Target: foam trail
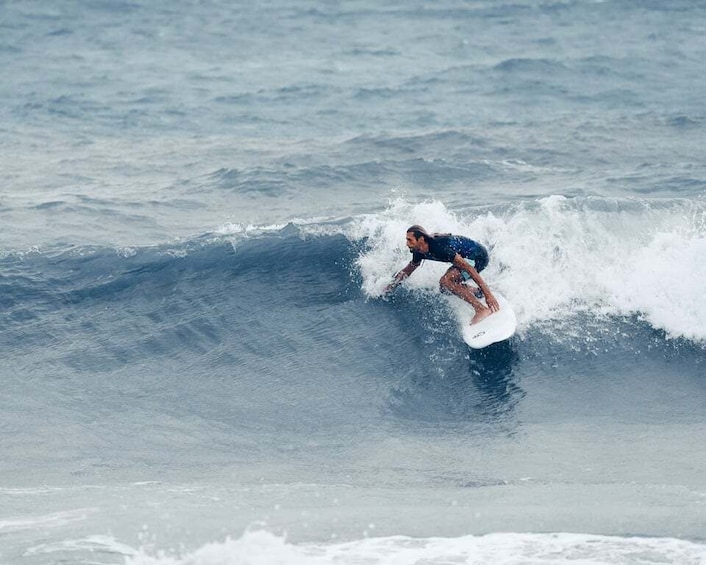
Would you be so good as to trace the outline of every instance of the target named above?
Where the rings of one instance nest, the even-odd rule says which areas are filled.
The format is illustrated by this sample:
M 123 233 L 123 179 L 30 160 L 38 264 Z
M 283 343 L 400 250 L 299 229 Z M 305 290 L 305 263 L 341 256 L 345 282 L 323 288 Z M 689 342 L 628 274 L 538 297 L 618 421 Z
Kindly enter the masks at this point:
M 363 563 L 370 565 L 405 565 L 463 563 L 469 565 L 522 565 L 529 563 L 536 565 L 566 565 L 579 563 L 583 565 L 650 565 L 657 563 L 680 565 L 701 565 L 706 557 L 706 545 L 668 538 L 627 538 L 568 533 L 540 534 L 499 533 L 482 536 L 467 536 L 456 538 L 412 538 L 401 536 L 365 539 L 346 543 L 289 545 L 282 539 L 266 532 L 252 532 L 244 535 L 241 539 L 209 544 L 183 557 L 153 557 L 143 552 L 126 560 L 127 565 L 326 565 L 351 565 Z

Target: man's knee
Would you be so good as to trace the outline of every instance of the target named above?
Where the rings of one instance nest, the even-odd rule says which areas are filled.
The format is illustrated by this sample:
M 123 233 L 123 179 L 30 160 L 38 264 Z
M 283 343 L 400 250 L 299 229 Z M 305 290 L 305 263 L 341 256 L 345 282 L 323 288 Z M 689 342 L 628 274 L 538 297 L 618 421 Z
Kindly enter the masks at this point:
M 439 283 L 441 292 L 446 293 L 450 293 L 452 288 L 456 282 L 451 274 L 448 273 L 440 278 Z

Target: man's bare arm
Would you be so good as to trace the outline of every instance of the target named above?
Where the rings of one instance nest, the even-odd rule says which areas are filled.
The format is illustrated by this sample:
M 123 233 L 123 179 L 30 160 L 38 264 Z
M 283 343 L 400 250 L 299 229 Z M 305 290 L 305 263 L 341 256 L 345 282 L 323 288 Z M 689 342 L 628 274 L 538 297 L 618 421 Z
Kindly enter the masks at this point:
M 479 287 L 485 296 L 486 302 L 491 311 L 495 312 L 499 310 L 499 305 L 486 283 L 474 267 L 471 266 L 460 254 L 456 254 L 453 261 L 454 266 L 468 273 L 472 279 Z

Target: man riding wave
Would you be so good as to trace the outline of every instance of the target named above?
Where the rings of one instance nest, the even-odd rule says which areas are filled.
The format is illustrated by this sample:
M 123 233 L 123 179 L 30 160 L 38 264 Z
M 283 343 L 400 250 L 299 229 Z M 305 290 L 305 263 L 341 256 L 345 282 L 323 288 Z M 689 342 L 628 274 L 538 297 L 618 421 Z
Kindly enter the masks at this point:
M 393 281 L 384 289 L 383 294 L 389 293 L 414 272 L 425 259 L 436 261 L 452 263 L 452 265 L 440 279 L 440 287 L 442 292 L 454 294 L 469 303 L 476 310 L 470 324 L 476 324 L 500 309 L 498 303 L 479 273 L 488 265 L 489 257 L 486 248 L 478 242 L 463 236 L 448 234 L 429 234 L 421 225 L 414 225 L 407 229 L 406 244 L 412 254 L 412 260 L 394 276 Z M 474 287 L 463 284 L 471 279 L 479 287 Z M 487 307 L 478 299 L 485 297 Z

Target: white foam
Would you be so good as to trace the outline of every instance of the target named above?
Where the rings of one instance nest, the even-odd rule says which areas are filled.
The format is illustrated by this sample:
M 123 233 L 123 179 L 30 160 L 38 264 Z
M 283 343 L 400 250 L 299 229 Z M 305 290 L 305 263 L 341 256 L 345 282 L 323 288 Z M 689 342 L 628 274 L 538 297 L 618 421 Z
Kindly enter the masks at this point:
M 262 233 L 277 231 L 282 229 L 287 225 L 283 223 L 259 226 L 251 224 L 226 223 L 215 230 L 215 235 L 250 235 L 254 234 L 258 235 Z
M 672 337 L 683 337 L 699 340 L 706 340 L 706 238 L 677 231 L 654 233 L 650 242 L 644 247 L 636 250 L 622 265 L 618 265 L 612 277 L 607 280 L 612 301 L 624 312 L 639 312 L 655 327 L 663 329 Z
M 514 306 L 521 330 L 536 323 L 570 318 L 582 310 L 601 315 L 622 316 L 636 314 L 671 337 L 681 337 L 706 342 L 706 203 L 692 200 L 653 201 L 613 200 L 593 198 L 576 199 L 554 196 L 536 201 L 520 203 L 496 210 L 478 209 L 465 212 L 463 216 L 454 214 L 438 201 L 412 203 L 397 199 L 382 213 L 360 217 L 351 228 L 350 237 L 357 239 L 369 238 L 370 247 L 358 260 L 364 291 L 369 297 L 377 297 L 396 271 L 409 262 L 410 256 L 404 244 L 404 232 L 410 224 L 418 223 L 433 231 L 458 233 L 478 240 L 491 248 L 491 263 L 483 275 L 491 287 L 496 286 Z M 405 284 L 414 289 L 437 290 L 439 278 L 448 265 L 427 262 Z
M 230 223 L 223 224 L 211 233 L 218 240 L 225 239 L 235 248 L 244 240 L 269 234 L 275 234 L 291 226 L 296 229 L 302 238 L 340 234 L 341 230 L 340 225 L 341 219 L 318 217 L 308 219 L 294 218 L 285 223 L 263 225 Z
M 127 565 L 390 565 L 446 565 L 451 564 L 484 565 L 652 565 L 659 563 L 666 565 L 703 565 L 706 559 L 706 545 L 670 538 L 616 537 L 568 533 L 534 534 L 498 533 L 481 536 L 466 536 L 455 538 L 414 538 L 399 536 L 364 539 L 345 543 L 289 544 L 282 539 L 266 532 L 247 532 L 241 539 L 209 544 L 192 553 L 179 556 L 151 556 L 142 551 L 126 561 Z
M 411 224 L 422 224 L 429 232 L 444 231 L 465 234 L 467 230 L 443 204 L 437 201 L 428 201 L 416 204 L 397 199 L 385 210 L 378 214 L 362 216 L 351 226 L 349 237 L 357 240 L 369 238 L 369 250 L 358 258 L 358 263 L 363 279 L 363 290 L 369 297 L 379 297 L 392 276 L 410 260 L 410 254 L 405 245 L 405 231 Z M 439 275 L 448 267 L 438 264 L 430 263 L 425 271 L 418 271 L 405 283 L 414 288 L 437 288 Z
M 299 547 L 285 543 L 285 540 L 263 531 L 247 532 L 242 538 L 236 540 L 230 539 L 220 542 L 207 544 L 192 553 L 180 556 L 151 555 L 144 551 L 140 551 L 137 555 L 126 560 L 126 565 L 306 565 L 322 565 L 328 562 L 312 554 L 311 550 L 305 547 Z

